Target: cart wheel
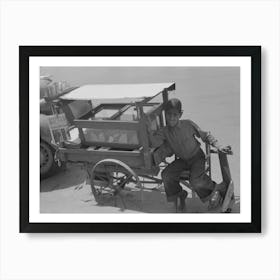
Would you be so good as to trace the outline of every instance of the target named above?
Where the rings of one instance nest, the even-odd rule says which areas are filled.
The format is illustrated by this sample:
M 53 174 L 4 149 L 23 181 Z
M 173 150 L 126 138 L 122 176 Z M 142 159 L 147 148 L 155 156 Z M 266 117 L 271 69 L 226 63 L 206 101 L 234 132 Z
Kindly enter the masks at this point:
M 56 165 L 55 161 L 54 160 L 54 151 L 52 147 L 44 141 L 40 141 L 40 174 L 41 178 L 45 178 L 49 176 L 54 172 Z
M 99 203 L 102 203 L 105 197 L 114 197 L 119 196 L 122 202 L 124 208 L 126 208 L 125 201 L 124 202 L 125 191 L 124 190 L 126 186 L 141 188 L 141 202 L 142 200 L 142 185 L 138 177 L 134 171 L 128 166 L 124 163 L 118 160 L 112 159 L 104 159 L 95 164 L 92 169 L 91 174 L 91 189 L 96 201 Z

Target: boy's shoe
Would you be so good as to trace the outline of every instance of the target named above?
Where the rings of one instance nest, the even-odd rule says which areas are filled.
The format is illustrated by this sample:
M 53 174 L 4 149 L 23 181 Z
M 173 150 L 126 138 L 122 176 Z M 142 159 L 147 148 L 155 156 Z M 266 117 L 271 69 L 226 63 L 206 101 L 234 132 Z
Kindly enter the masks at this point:
M 214 191 L 219 191 L 222 197 L 224 198 L 225 195 L 227 191 L 227 185 L 226 183 L 222 181 L 221 183 L 217 184 L 216 185 Z
M 222 201 L 222 197 L 220 191 L 214 191 L 209 201 L 209 204 L 208 209 L 211 210 L 217 209 L 220 205 Z
M 178 195 L 178 196 L 180 203 L 178 208 L 181 212 L 185 210 L 186 205 L 185 200 L 187 198 L 188 194 L 188 192 L 184 190 L 182 190 Z
M 214 190 L 210 196 L 209 201 L 208 210 L 216 210 L 222 204 L 225 194 L 227 190 L 227 185 L 225 182 L 221 182 L 221 183 L 215 185 L 215 189 Z

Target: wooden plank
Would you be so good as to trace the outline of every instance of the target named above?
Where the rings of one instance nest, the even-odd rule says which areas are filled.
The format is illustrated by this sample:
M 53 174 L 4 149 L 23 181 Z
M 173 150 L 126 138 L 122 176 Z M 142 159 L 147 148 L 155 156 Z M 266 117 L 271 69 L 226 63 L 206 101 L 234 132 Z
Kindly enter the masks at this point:
M 103 110 L 110 109 L 115 109 L 120 110 L 125 106 L 128 104 L 124 103 L 119 103 L 117 104 L 112 103 L 108 104 L 100 104 L 96 107 L 93 109 L 92 113 L 92 117 L 95 117 L 93 116 Z M 112 116 L 111 118 L 113 119 Z
M 75 163 L 84 162 L 89 162 L 93 164 L 94 164 L 104 159 L 117 159 L 125 163 L 132 168 L 140 168 L 144 165 L 144 161 L 143 156 L 141 153 L 121 151 L 113 151 L 109 150 L 107 151 L 105 150 L 101 151 L 97 150 L 89 151 L 82 149 L 60 149 L 59 154 L 60 159 L 64 161 L 77 162 Z
M 91 166 L 101 160 L 106 159 L 117 159 L 125 163 L 132 168 L 139 176 L 144 175 L 157 176 L 160 170 L 159 166 L 153 166 L 150 168 L 146 168 L 144 165 L 144 159 L 143 155 L 140 150 L 128 151 L 98 150 L 89 150 L 92 148 L 84 149 L 73 149 L 59 148 L 59 153 L 58 155 L 61 160 L 65 162 L 67 161 L 72 162 L 77 164 L 80 163 L 90 163 Z
M 211 170 L 212 167 L 211 166 L 211 155 L 210 148 L 210 144 L 206 143 L 205 144 L 206 160 L 207 168 L 206 172 L 208 172 L 208 174 L 211 180 L 212 177 Z
M 151 155 L 149 147 L 149 140 L 147 131 L 146 122 L 144 116 L 143 108 L 142 104 L 136 103 L 137 106 L 139 110 L 140 118 L 140 126 L 139 137 L 141 145 L 143 148 L 144 163 L 144 167 L 148 169 L 151 169 L 152 162 Z
M 51 97 L 44 97 L 47 102 L 55 101 L 55 100 L 59 99 L 59 98 L 73 90 L 79 88 L 76 86 L 72 87 L 70 87 L 66 89 L 61 93 L 55 96 Z
M 165 126 L 164 121 L 163 114 L 163 110 L 162 112 L 159 116 L 160 120 L 160 127 L 164 127 Z
M 82 129 L 80 128 L 78 128 L 79 134 L 80 140 L 81 138 L 81 143 L 85 143 L 85 137 Z
M 90 146 L 89 148 L 85 149 L 73 149 L 59 148 L 59 151 L 65 154 L 87 154 L 100 155 L 104 154 L 106 157 L 115 156 L 127 156 L 136 157 L 142 154 L 141 153 L 139 150 L 128 151 L 110 150 L 106 151 L 92 150 Z
M 169 91 L 165 90 L 163 92 L 163 105 L 165 106 L 168 101 L 168 92 Z
M 139 148 L 141 144 L 134 144 L 118 143 L 106 142 L 102 142 L 92 141 L 92 142 L 84 140 L 83 144 L 87 146 L 99 146 L 115 148 L 126 149 L 134 149 Z
M 74 123 L 74 116 L 71 110 L 68 105 L 63 105 L 61 108 L 62 110 L 65 114 L 67 119 L 71 125 Z
M 227 156 L 227 154 L 222 152 L 218 152 L 219 159 L 220 163 L 220 165 L 223 181 L 229 184 L 232 179 L 231 180 L 231 175 L 229 166 Z
M 80 120 L 76 119 L 75 118 L 74 123 L 78 128 L 84 128 L 103 129 L 115 129 L 134 130 L 138 130 L 140 129 L 140 125 L 138 121 L 129 121 L 131 122 L 126 121 L 122 121 L 116 120 L 112 121 L 108 120 Z
M 102 103 L 97 106 L 101 108 L 98 109 L 102 108 L 100 109 L 121 109 L 125 106 L 127 105 L 131 105 L 131 103 L 127 103 L 126 102 L 122 103 Z
M 138 101 L 139 105 L 145 105 L 145 103 L 146 103 L 158 96 L 158 95 L 167 93 L 168 96 L 168 91 L 172 91 L 175 90 L 175 83 L 172 83 L 169 87 L 165 88 L 161 91 L 152 96 L 148 97 L 145 97 L 144 100 L 140 101 Z M 163 96 L 163 98 L 164 104 L 166 100 L 164 99 L 167 97 Z
M 93 118 L 94 121 L 94 118 L 95 114 L 96 114 L 104 109 L 118 109 L 118 113 L 117 111 L 115 114 L 108 118 L 105 119 L 109 120 L 112 119 L 112 120 L 117 118 L 118 117 L 125 111 L 132 106 L 134 105 L 130 103 L 120 103 L 116 104 L 112 103 L 108 104 L 107 103 L 105 104 L 100 104 L 88 113 L 80 118 L 78 119 L 81 120 L 88 120 L 89 118 Z
M 229 183 L 224 199 L 222 204 L 221 211 L 221 212 L 225 212 L 227 209 L 231 207 L 230 204 L 230 203 L 234 198 L 234 185 L 232 179 Z
M 111 117 L 110 119 L 115 119 L 122 115 L 125 111 L 131 107 L 132 107 L 132 104 L 127 104 L 129 105 L 124 105 L 123 107 L 119 109 L 119 111 L 112 116 Z

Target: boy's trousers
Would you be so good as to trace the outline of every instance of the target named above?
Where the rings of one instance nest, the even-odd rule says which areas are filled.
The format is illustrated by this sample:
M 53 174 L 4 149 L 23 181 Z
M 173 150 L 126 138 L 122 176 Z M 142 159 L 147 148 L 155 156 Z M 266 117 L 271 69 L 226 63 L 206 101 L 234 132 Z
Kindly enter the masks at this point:
M 205 172 L 205 153 L 200 149 L 190 160 L 186 161 L 182 159 L 177 159 L 170 164 L 165 168 L 161 174 L 167 198 L 168 201 L 172 201 L 177 194 L 182 190 L 182 188 L 179 183 L 180 176 L 183 171 L 190 171 L 190 183 L 192 190 L 193 188 L 203 202 L 206 200 L 215 188 L 215 184 Z

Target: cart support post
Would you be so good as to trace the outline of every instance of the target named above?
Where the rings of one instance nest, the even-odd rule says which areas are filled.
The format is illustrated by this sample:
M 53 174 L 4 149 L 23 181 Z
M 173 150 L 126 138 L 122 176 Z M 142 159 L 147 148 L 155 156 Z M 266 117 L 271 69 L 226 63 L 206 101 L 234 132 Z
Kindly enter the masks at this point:
M 140 116 L 140 130 L 139 137 L 141 140 L 141 142 L 143 149 L 144 162 L 145 168 L 150 169 L 152 168 L 151 163 L 151 157 L 149 149 L 149 143 L 147 130 L 144 113 L 142 104 L 136 102 L 136 106 L 138 107 L 138 111 Z
M 210 145 L 207 143 L 205 143 L 206 157 L 206 171 L 208 174 L 211 179 L 211 155 Z
M 162 94 L 163 97 L 163 101 L 164 107 L 168 101 L 168 90 L 166 89 L 165 88 L 162 92 L 163 96 Z

